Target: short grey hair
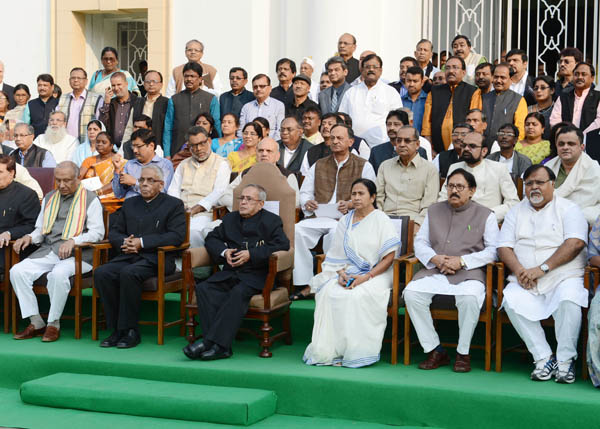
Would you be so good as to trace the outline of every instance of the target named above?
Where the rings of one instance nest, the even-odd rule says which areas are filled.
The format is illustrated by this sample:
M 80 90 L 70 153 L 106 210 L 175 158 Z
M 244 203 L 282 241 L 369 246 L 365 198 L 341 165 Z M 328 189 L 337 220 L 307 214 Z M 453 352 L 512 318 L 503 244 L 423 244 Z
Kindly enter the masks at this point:
M 255 189 L 258 191 L 259 199 L 259 200 L 264 201 L 266 201 L 267 195 L 265 188 L 260 185 L 256 184 L 248 184 L 242 189 L 244 190 L 250 187 Z
M 67 121 L 67 117 L 65 113 L 63 111 L 57 110 L 59 111 L 55 111 L 51 113 L 50 113 L 49 117 L 55 116 L 57 115 L 61 115 L 63 117 L 63 121 L 65 122 Z
M 14 130 L 16 131 L 17 128 L 20 128 L 25 127 L 27 130 L 28 134 L 34 134 L 35 132 L 35 130 L 33 126 L 29 124 L 22 122 L 20 122 L 16 124 Z
M 142 166 L 141 172 L 142 172 L 146 170 L 150 170 L 155 173 L 159 178 L 162 181 L 164 181 L 164 173 L 162 169 L 155 165 L 151 164 L 143 167 Z M 140 175 L 141 177 L 141 173 L 140 172 Z
M 399 130 L 406 129 L 413 131 L 413 138 L 419 140 L 420 136 L 418 131 L 415 127 L 408 125 L 404 125 L 400 127 Z
M 61 161 L 55 168 L 55 170 L 62 169 L 70 169 L 74 178 L 78 178 L 79 176 L 80 170 L 79 168 L 74 162 L 70 161 Z
M 204 44 L 200 41 L 196 39 L 191 39 L 193 40 L 189 40 L 185 45 L 186 49 L 188 45 L 192 43 L 196 43 L 200 45 L 201 46 L 201 50 L 203 53 L 204 49 Z

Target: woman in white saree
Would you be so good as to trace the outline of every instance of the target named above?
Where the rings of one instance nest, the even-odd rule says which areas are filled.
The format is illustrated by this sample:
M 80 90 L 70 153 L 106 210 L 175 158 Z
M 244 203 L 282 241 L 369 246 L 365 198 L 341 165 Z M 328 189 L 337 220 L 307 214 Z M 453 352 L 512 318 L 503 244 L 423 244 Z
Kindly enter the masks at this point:
M 391 267 L 400 239 L 393 224 L 386 214 L 375 208 L 376 185 L 368 179 L 357 179 L 352 185 L 351 197 L 354 208 L 341 218 L 338 224 L 333 242 L 322 266 L 322 272 L 311 279 L 309 284 L 315 296 L 316 304 L 312 340 L 305 351 L 303 361 L 310 365 L 334 365 L 350 367 L 358 367 L 370 365 L 378 361 L 387 320 L 387 307 L 393 276 Z

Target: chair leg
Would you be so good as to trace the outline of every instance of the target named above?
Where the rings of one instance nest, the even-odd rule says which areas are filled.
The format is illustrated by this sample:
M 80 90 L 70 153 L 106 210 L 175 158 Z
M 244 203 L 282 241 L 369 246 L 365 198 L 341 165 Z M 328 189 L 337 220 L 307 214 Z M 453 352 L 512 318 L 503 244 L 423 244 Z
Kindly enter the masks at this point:
M 186 336 L 186 340 L 190 343 L 194 342 L 196 338 L 195 331 L 196 322 L 192 310 L 188 310 L 188 317 L 186 325 L 188 329 L 188 335 Z
M 582 335 L 582 351 L 581 355 L 582 361 L 582 379 L 587 381 L 588 377 L 587 354 L 588 327 L 587 320 L 587 311 L 585 311 L 583 316 L 582 331 L 581 329 Z
M 396 366 L 397 362 L 398 342 L 398 316 L 397 311 L 392 316 L 392 326 L 391 349 L 391 364 Z
M 158 344 L 163 346 L 164 342 L 164 319 L 165 305 L 164 294 L 160 294 L 158 302 Z
M 185 299 L 186 297 L 185 292 L 185 288 L 181 290 L 180 297 L 180 322 L 179 335 L 182 337 L 186 336 L 185 335 Z
M 491 365 L 492 343 L 492 324 L 491 315 L 490 314 L 485 322 L 486 337 L 485 340 L 485 371 L 491 371 Z
M 16 335 L 17 331 L 17 322 L 16 299 L 16 295 L 13 289 L 11 287 L 11 323 L 12 331 L 13 335 Z
M 270 333 L 273 329 L 268 322 L 268 320 L 264 320 L 261 329 L 263 336 L 261 343 L 262 350 L 259 357 L 268 358 L 272 357 L 272 353 L 269 350 L 270 344 L 271 346 Z
M 410 344 L 411 346 L 410 337 L 410 317 L 406 308 L 405 307 L 404 332 L 404 365 L 410 365 Z
M 92 340 L 97 342 L 98 338 L 98 328 L 97 299 L 97 292 L 95 288 L 93 288 L 92 295 Z
M 81 326 L 82 322 L 81 317 L 81 301 L 82 299 L 80 291 L 75 297 L 75 313 L 74 317 L 75 321 L 75 339 L 80 339 L 81 337 Z
M 290 310 L 289 307 L 283 317 L 283 328 L 286 333 L 284 340 L 285 344 L 290 345 L 293 343 L 291 330 L 290 315 Z
M 496 315 L 496 339 L 495 358 L 496 362 L 495 369 L 496 372 L 502 372 L 502 316 L 499 310 Z
M 9 298 L 11 287 L 10 289 L 10 285 L 6 285 L 6 286 L 3 292 L 3 306 L 4 316 L 3 320 L 4 324 L 4 333 L 8 333 L 10 329 L 9 326 L 10 322 L 9 318 L 10 308 L 9 304 L 10 300 Z M 4 274 L 7 275 L 9 274 Z

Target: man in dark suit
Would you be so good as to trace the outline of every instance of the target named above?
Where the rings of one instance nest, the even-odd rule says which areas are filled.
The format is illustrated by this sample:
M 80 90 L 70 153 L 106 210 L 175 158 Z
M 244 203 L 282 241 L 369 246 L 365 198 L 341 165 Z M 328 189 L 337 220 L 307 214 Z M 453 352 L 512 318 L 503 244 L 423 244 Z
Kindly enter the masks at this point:
M 142 168 L 139 180 L 140 195 L 127 199 L 111 221 L 109 240 L 118 255 L 107 264 L 100 266 L 94 273 L 94 283 L 102 299 L 108 328 L 112 330 L 112 334 L 101 343 L 100 347 L 132 348 L 141 342 L 138 326 L 143 281 L 157 275 L 158 259 L 156 249 L 161 246 L 173 245 L 178 246 L 185 240 L 186 232 L 185 208 L 182 201 L 161 192 L 164 186 L 164 178 L 162 170 L 153 164 Z M 175 272 L 175 253 L 171 252 L 165 256 L 165 275 Z
M 320 92 L 318 98 L 320 108 L 323 114 L 332 113 L 338 112 L 337 111 L 343 96 L 350 87 L 350 83 L 345 80 L 348 75 L 348 66 L 342 57 L 338 56 L 334 56 L 328 60 L 325 66 L 328 76 L 332 83 L 332 86 Z
M 282 121 L 280 130 L 281 134 L 281 141 L 279 142 L 280 150 L 280 158 L 277 164 L 294 173 L 299 173 L 302 163 L 306 153 L 313 145 L 302 137 L 303 129 L 297 117 L 292 115 L 287 117 Z
M 256 185 L 246 185 L 239 198 L 239 210 L 225 216 L 221 225 L 207 235 L 205 246 L 213 262 L 224 266 L 223 270 L 219 271 L 203 282 L 196 285 L 196 293 L 199 317 L 204 338 L 183 348 L 184 354 L 191 359 L 214 360 L 232 356 L 231 345 L 243 318 L 247 311 L 249 302 L 252 296 L 261 293 L 267 276 L 269 259 L 273 252 L 289 249 L 290 243 L 284 232 L 281 218 L 263 209 L 266 193 L 263 187 Z
M 169 98 L 161 95 L 161 91 L 163 84 L 163 78 L 161 73 L 154 70 L 150 70 L 145 73 L 144 78 L 144 86 L 146 94 L 143 98 L 145 103 L 135 103 L 133 114 L 134 121 L 138 116 L 145 115 L 152 119 L 152 129 L 156 136 L 156 145 L 162 147 L 162 139 L 164 124 Z

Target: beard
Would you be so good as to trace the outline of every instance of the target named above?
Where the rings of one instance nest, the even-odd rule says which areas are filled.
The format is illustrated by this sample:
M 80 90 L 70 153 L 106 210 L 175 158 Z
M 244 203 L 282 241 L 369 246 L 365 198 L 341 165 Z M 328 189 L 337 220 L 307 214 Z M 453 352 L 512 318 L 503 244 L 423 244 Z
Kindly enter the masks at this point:
M 460 161 L 464 161 L 466 164 L 471 165 L 476 163 L 481 160 L 479 159 L 475 159 L 472 155 L 471 153 L 467 153 L 463 152 L 460 157 L 459 160 Z
M 48 126 L 44 135 L 45 135 L 45 139 L 51 143 L 52 144 L 57 144 L 64 139 L 67 134 L 67 131 L 65 127 L 59 127 L 58 129 L 54 129 L 50 126 Z

